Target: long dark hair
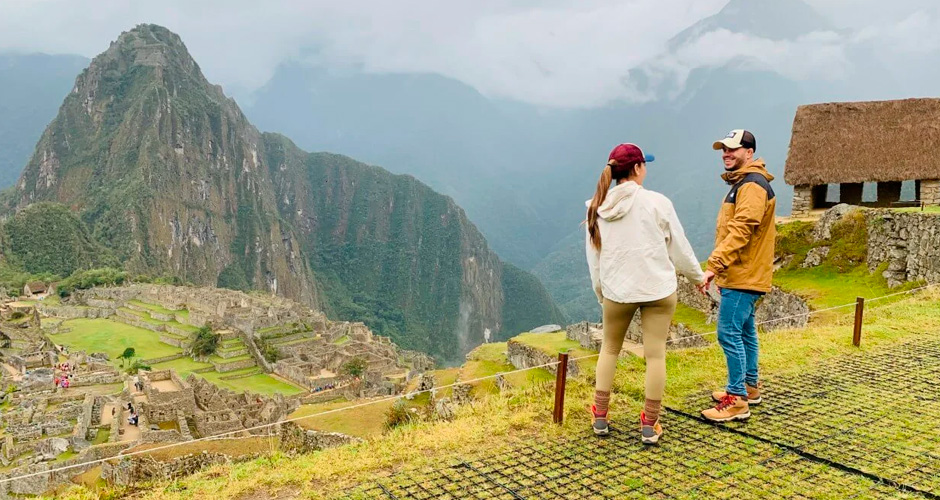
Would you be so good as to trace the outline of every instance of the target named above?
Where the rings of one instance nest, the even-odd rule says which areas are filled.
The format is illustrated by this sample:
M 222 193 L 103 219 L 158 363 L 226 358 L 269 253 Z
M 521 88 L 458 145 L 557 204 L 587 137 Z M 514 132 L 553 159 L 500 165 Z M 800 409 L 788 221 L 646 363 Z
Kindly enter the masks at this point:
M 597 222 L 599 208 L 603 203 L 613 181 L 617 181 L 633 176 L 640 163 L 634 163 L 626 165 L 622 165 L 612 158 L 603 169 L 593 198 L 587 212 L 587 217 L 586 221 L 592 245 L 596 250 L 601 250 L 601 238 Z

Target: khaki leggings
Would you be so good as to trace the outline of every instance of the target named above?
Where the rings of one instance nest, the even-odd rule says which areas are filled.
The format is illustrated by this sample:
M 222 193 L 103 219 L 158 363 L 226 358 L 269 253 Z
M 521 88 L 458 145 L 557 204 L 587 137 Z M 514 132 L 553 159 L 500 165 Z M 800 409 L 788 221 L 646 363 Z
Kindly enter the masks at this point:
M 646 362 L 646 380 L 645 385 L 646 399 L 658 401 L 662 400 L 665 388 L 666 372 L 665 353 L 670 324 L 677 305 L 677 296 L 674 292 L 671 296 L 651 302 L 623 304 L 604 299 L 603 308 L 603 328 L 604 336 L 596 370 L 596 391 L 611 392 L 618 358 L 621 351 L 626 332 L 636 311 L 640 309 L 644 355 Z

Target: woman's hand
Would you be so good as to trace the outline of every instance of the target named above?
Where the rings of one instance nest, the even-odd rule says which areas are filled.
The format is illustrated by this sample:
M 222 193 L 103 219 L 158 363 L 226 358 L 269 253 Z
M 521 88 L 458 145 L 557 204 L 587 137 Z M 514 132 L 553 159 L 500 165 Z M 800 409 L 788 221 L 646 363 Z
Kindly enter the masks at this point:
M 709 270 L 705 271 L 703 281 L 696 286 L 700 293 L 706 295 L 710 288 L 711 283 L 714 279 L 716 274 Z

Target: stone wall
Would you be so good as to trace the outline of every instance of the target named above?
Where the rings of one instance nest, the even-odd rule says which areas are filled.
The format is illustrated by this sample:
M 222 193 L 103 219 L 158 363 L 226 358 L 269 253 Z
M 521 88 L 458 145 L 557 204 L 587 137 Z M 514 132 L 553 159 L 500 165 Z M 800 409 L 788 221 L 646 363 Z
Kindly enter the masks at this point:
M 809 185 L 799 185 L 794 187 L 794 192 L 792 206 L 791 216 L 795 218 L 804 217 L 808 216 L 813 207 L 813 188 Z
M 251 367 L 257 364 L 254 358 L 250 358 L 232 362 L 219 362 L 211 361 L 217 372 L 224 373 L 238 370 Z
M 868 267 L 872 271 L 887 263 L 887 270 L 883 273 L 890 287 L 913 281 L 940 282 L 940 215 L 922 212 L 899 212 L 887 210 L 871 210 L 866 212 L 868 232 Z
M 166 415 L 171 415 L 174 420 L 177 409 L 188 415 L 194 414 L 196 410 L 196 403 L 192 386 L 186 381 L 181 379 L 173 370 L 162 370 L 139 375 L 148 401 L 142 404 L 142 413 L 152 414 L 164 420 L 154 420 L 158 422 L 167 421 Z M 162 392 L 153 385 L 155 381 L 172 381 L 179 390 Z
M 296 453 L 309 453 L 326 449 L 360 443 L 362 439 L 339 433 L 331 433 L 304 429 L 292 422 L 288 422 L 281 425 L 280 436 L 280 445 L 281 451 L 291 454 Z
M 7 498 L 11 495 L 34 496 L 41 495 L 62 485 L 71 484 L 71 478 L 99 465 L 90 462 L 115 456 L 130 445 L 130 443 L 95 445 L 88 448 L 77 456 L 63 461 L 53 463 L 45 462 L 23 466 L 11 469 L 0 474 L 0 478 L 8 478 L 28 475 L 33 473 L 50 471 L 54 469 L 69 467 L 67 470 L 55 471 L 28 477 L 22 477 L 18 480 L 0 483 L 0 498 Z
M 510 362 L 516 369 L 525 369 L 543 365 L 548 363 L 557 362 L 557 354 L 553 356 L 546 353 L 538 349 L 514 340 L 508 340 L 507 345 L 508 351 L 507 355 Z M 577 362 L 569 359 L 567 371 L 569 376 L 576 377 L 579 375 L 579 368 Z M 544 367 L 547 370 L 555 374 L 556 365 Z
M 922 180 L 920 183 L 920 199 L 924 204 L 935 206 L 940 204 L 940 180 Z
M 121 485 L 132 485 L 139 482 L 169 480 L 184 477 L 210 466 L 230 462 L 230 458 L 224 454 L 204 452 L 191 454 L 165 461 L 158 461 L 147 455 L 139 455 L 122 458 L 115 462 L 106 462 L 102 464 L 102 477 L 111 483 Z
M 36 308 L 43 316 L 67 319 L 87 318 L 91 319 L 109 317 L 114 314 L 114 309 L 103 309 L 91 307 L 64 305 L 49 305 L 42 302 L 38 302 Z
M 197 432 L 202 436 L 210 436 L 238 431 L 244 428 L 240 419 L 234 411 L 230 410 L 222 410 L 210 412 L 201 412 L 195 415 L 195 424 Z
M 73 438 L 81 440 L 87 439 L 88 430 L 92 422 L 92 411 L 95 406 L 95 397 L 91 394 L 87 394 L 84 399 L 82 407 L 82 412 L 78 419 L 73 431 Z

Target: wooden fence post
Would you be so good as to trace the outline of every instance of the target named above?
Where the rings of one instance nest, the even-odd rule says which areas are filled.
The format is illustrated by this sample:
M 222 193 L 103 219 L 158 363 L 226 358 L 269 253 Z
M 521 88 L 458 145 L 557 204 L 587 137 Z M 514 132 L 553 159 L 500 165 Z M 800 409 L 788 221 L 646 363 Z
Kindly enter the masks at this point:
M 859 347 L 860 345 L 862 329 L 864 306 L 864 298 L 858 297 L 857 299 L 855 317 L 853 340 L 853 346 Z
M 563 422 L 564 410 L 564 403 L 566 380 L 567 374 L 568 352 L 559 352 L 558 357 L 559 364 L 556 368 L 556 376 L 555 397 L 553 413 L 553 423 L 560 424 Z

